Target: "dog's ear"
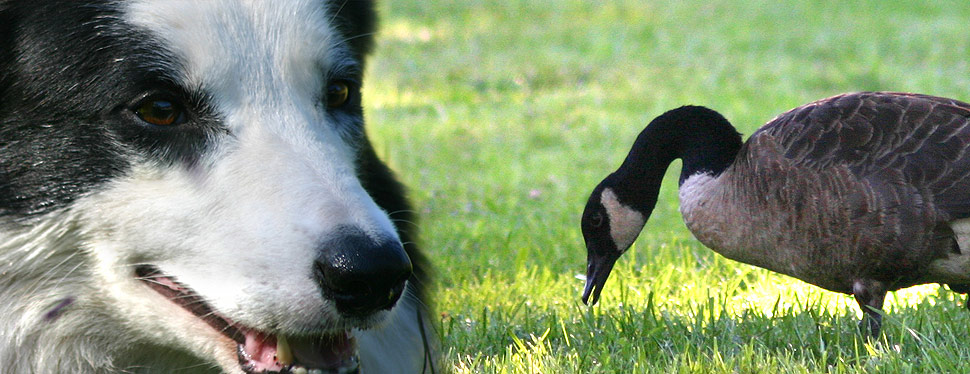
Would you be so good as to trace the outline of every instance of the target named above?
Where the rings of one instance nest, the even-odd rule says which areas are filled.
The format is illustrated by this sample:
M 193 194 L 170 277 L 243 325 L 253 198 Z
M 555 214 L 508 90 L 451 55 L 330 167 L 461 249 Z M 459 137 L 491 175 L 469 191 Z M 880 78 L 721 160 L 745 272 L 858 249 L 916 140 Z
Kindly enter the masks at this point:
M 377 22 L 373 1 L 367 0 L 352 0 L 350 1 L 336 1 L 331 6 L 335 7 L 336 12 L 334 19 L 337 24 L 337 29 L 341 31 L 345 40 L 349 43 L 355 52 L 357 58 L 363 62 L 364 58 L 372 49 Z

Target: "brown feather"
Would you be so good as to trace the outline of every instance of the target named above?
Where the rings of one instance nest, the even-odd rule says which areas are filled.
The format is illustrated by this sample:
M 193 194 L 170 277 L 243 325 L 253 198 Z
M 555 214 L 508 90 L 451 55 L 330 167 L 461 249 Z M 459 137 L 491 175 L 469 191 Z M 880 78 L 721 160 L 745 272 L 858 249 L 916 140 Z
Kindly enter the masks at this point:
M 970 281 L 970 274 L 937 279 L 928 273 L 931 263 L 951 255 L 957 241 L 947 222 L 967 217 L 970 210 L 970 160 L 965 151 L 970 145 L 970 104 L 923 95 L 892 93 L 859 93 L 836 96 L 806 105 L 782 114 L 754 133 L 741 149 L 735 163 L 703 195 L 704 200 L 726 202 L 713 209 L 692 209 L 683 216 L 699 240 L 730 258 L 787 274 L 830 290 L 851 293 L 854 281 L 867 278 L 884 283 L 889 291 L 925 282 Z M 743 229 L 728 221 L 739 213 L 746 217 Z

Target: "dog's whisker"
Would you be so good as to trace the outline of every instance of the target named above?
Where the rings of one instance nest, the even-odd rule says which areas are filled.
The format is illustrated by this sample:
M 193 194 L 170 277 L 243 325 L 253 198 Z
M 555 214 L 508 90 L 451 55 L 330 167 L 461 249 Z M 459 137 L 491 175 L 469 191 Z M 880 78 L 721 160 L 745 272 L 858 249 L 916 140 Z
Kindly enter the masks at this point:
M 43 273 L 40 277 L 45 282 L 36 282 L 27 294 L 32 294 L 40 292 L 41 288 L 51 286 L 45 281 L 57 279 L 54 283 L 55 288 L 68 278 L 79 268 L 83 266 L 83 262 L 79 262 L 66 271 L 62 273 L 62 268 L 77 256 L 76 252 L 67 256 L 62 260 L 56 264 L 52 265 L 48 270 Z
M 340 5 L 333 13 L 330 18 L 329 22 L 334 24 L 334 22 L 340 14 L 341 12 L 350 0 L 344 0 Z
M 181 368 L 181 370 L 189 370 L 206 367 L 208 368 L 215 369 L 219 369 L 218 366 L 212 364 L 206 363 L 197 363 L 199 364 L 188 365 Z
M 149 274 L 141 276 L 136 276 L 135 279 L 144 280 L 166 279 L 171 279 L 171 278 L 163 274 L 159 273 L 151 273 L 153 274 Z
M 373 36 L 377 34 L 376 32 L 367 32 L 369 33 L 364 33 L 358 34 L 354 36 L 348 37 L 341 40 L 341 43 L 345 43 L 350 41 L 353 40 L 364 37 Z
M 407 224 L 413 227 L 418 227 L 418 224 L 415 222 L 407 220 L 392 220 L 393 223 L 398 223 Z
M 185 301 L 185 305 L 191 305 L 195 304 L 204 305 L 206 304 L 204 300 L 198 295 L 193 293 L 188 294 L 180 295 L 171 299 L 184 300 L 190 300 L 186 302 Z
M 152 279 L 142 278 L 138 278 L 138 279 L 146 282 L 151 283 L 162 286 L 169 287 L 171 286 L 167 283 L 157 281 Z

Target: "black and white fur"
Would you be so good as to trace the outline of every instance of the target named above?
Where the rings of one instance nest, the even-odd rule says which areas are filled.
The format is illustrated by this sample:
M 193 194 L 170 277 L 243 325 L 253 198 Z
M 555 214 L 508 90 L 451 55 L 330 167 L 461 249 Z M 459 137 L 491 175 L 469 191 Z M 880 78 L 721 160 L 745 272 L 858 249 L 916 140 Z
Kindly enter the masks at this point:
M 372 44 L 374 13 L 367 0 L 75 0 L 49 1 L 0 0 L 0 360 L 3 373 L 103 373 L 126 372 L 181 373 L 307 372 L 291 359 L 275 370 L 248 366 L 238 347 L 244 331 L 253 336 L 288 337 L 319 349 L 321 337 L 350 335 L 356 344 L 360 373 L 414 373 L 429 369 L 432 361 L 421 281 L 426 267 L 413 242 L 411 215 L 400 186 L 371 148 L 364 131 L 359 93 L 365 57 Z M 146 102 L 170 104 L 180 110 L 178 123 L 166 127 L 144 121 L 137 109 Z M 328 106 L 328 93 L 335 84 L 350 91 L 346 102 Z

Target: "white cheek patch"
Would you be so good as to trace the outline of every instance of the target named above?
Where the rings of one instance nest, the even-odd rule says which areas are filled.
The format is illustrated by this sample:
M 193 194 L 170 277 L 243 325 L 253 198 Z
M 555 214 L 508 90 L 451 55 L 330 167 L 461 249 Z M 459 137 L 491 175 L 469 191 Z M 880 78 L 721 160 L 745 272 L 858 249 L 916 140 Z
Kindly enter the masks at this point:
M 610 223 L 610 234 L 619 251 L 624 252 L 632 245 L 642 229 L 646 221 L 644 216 L 639 212 L 619 202 L 617 197 L 612 189 L 606 187 L 601 194 L 601 203 L 606 210 Z

